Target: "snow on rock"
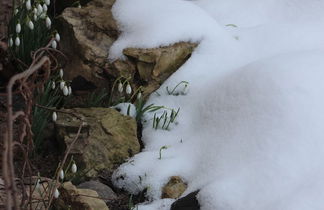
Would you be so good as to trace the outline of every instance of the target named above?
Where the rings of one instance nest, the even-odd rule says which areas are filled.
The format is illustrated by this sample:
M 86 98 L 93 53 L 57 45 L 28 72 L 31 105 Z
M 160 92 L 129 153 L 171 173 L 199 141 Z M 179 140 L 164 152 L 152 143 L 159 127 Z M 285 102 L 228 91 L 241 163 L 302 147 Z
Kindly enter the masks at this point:
M 198 199 L 202 210 L 323 210 L 324 202 L 320 195 L 324 195 L 324 110 L 324 82 L 324 16 L 321 12 L 324 6 L 324 2 L 315 0 L 195 0 L 191 1 L 179 0 L 118 0 L 112 10 L 122 31 L 121 35 L 110 50 L 110 59 L 119 58 L 124 47 L 155 47 L 167 45 L 180 41 L 191 41 L 200 43 L 188 61 L 161 86 L 157 94 L 152 94 L 147 104 L 163 105 L 175 109 L 180 108 L 180 112 L 175 123 L 168 130 L 152 129 L 152 120 L 154 113 L 146 113 L 144 117 L 143 141 L 146 148 L 114 172 L 113 179 L 115 185 L 132 193 L 137 193 L 146 188 L 152 203 L 139 205 L 139 209 L 168 209 L 171 204 L 170 200 L 160 199 L 162 187 L 166 184 L 171 176 L 181 176 L 189 185 L 184 195 L 199 189 Z M 182 81 L 189 81 L 190 91 L 185 95 L 174 96 L 167 93 L 166 87 L 172 88 Z M 160 148 L 166 146 L 159 159 Z

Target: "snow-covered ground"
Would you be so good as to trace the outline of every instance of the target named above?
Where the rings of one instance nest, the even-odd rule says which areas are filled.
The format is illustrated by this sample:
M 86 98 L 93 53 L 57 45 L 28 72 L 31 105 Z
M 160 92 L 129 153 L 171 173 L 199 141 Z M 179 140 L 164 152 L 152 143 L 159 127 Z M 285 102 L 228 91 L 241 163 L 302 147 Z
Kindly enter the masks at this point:
M 151 128 L 153 115 L 146 114 L 143 134 L 145 150 L 119 168 L 114 175 L 114 184 L 135 194 L 147 187 L 152 202 L 138 206 L 140 210 L 165 210 L 170 208 L 173 199 L 160 199 L 162 186 L 167 182 L 170 176 L 178 175 L 188 182 L 188 188 L 183 196 L 197 189 L 201 190 L 197 196 L 202 210 L 324 210 L 324 28 L 324 1 L 320 0 L 131 0 L 118 0 L 112 9 L 123 33 L 110 50 L 110 59 L 121 57 L 122 49 L 126 47 L 156 47 L 180 41 L 191 41 L 200 43 L 189 60 L 160 87 L 157 94 L 152 94 L 148 102 L 173 108 L 181 108 L 176 125 L 172 125 L 169 131 Z M 190 82 L 188 94 L 176 96 L 167 94 L 166 87 L 173 87 L 183 80 Z M 161 152 L 163 157 L 159 160 L 159 149 L 164 146 L 169 147 Z M 125 179 L 117 179 L 122 175 Z

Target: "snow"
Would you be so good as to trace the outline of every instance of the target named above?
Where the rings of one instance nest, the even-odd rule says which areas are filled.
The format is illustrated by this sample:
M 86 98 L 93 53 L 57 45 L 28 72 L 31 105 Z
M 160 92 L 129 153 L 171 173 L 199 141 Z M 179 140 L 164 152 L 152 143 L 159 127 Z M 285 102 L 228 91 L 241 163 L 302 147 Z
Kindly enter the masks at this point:
M 145 147 L 143 151 L 118 168 L 113 175 L 113 181 L 116 186 L 135 194 L 147 188 L 147 195 L 151 202 L 139 205 L 138 210 L 168 210 L 173 200 L 169 199 L 161 199 L 161 188 L 167 183 L 170 176 L 179 175 L 189 184 L 183 196 L 199 188 L 198 198 L 202 210 L 324 210 L 324 202 L 321 195 L 324 195 L 324 114 L 323 83 L 324 69 L 324 1 L 316 0 L 131 0 L 117 0 L 113 8 L 113 13 L 123 33 L 110 49 L 110 59 L 120 58 L 124 47 L 155 47 L 169 45 L 178 41 L 200 42 L 190 59 L 157 90 L 158 94 L 152 94 L 147 102 L 180 110 L 176 123 L 172 124 L 169 130 L 152 129 L 153 112 L 144 115 L 143 140 Z M 189 92 L 176 96 L 167 94 L 166 87 L 172 88 L 182 81 L 189 81 Z M 160 147 L 167 146 L 162 152 L 159 160 Z

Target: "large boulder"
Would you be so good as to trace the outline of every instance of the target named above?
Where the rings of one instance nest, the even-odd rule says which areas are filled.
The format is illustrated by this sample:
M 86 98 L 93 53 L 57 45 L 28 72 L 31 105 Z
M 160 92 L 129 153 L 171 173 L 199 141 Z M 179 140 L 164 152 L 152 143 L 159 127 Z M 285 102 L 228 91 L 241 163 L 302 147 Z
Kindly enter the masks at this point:
M 58 19 L 61 38 L 60 49 L 69 57 L 69 62 L 65 68 L 65 75 L 66 79 L 73 80 L 76 76 L 81 76 L 94 84 L 98 87 L 103 87 L 107 86 L 107 80 L 103 77 L 104 67 L 106 63 L 108 63 L 107 59 L 108 55 L 108 50 L 114 41 L 117 39 L 118 35 L 117 25 L 111 13 L 111 8 L 115 0 L 93 0 L 84 7 L 80 8 L 70 7 L 65 9 Z
M 65 109 L 64 112 L 69 112 L 74 114 L 59 113 L 57 121 L 55 122 L 56 134 L 57 138 L 64 148 L 68 147 L 74 139 L 81 122 L 76 116 L 80 117 L 85 122 L 78 140 L 73 145 L 70 153 L 73 157 L 81 171 L 86 172 L 86 177 L 94 177 L 103 169 L 113 170 L 116 165 L 122 164 L 127 159 L 140 151 L 140 145 L 137 136 L 137 126 L 136 121 L 132 118 L 121 114 L 114 109 L 106 108 L 75 108 L 73 109 Z

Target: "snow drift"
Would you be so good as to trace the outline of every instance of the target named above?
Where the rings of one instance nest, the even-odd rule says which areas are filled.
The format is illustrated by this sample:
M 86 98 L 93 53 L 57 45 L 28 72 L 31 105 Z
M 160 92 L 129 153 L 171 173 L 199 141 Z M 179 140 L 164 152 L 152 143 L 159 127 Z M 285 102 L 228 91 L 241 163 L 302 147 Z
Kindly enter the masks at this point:
M 167 182 L 170 176 L 179 175 L 188 182 L 188 188 L 184 195 L 200 188 L 198 198 L 202 210 L 319 210 L 324 208 L 324 136 L 324 82 L 324 24 L 323 1 L 309 0 L 198 0 L 194 1 L 176 0 L 117 0 L 113 11 L 123 33 L 110 50 L 110 59 L 121 57 L 122 49 L 126 47 L 157 47 L 161 45 L 168 45 L 178 41 L 191 41 L 200 43 L 190 59 L 158 89 L 159 95 L 153 93 L 148 102 L 173 108 L 181 107 L 177 125 L 173 125 L 169 131 L 152 129 L 152 114 L 146 114 L 143 135 L 145 150 L 117 169 L 113 176 L 115 185 L 135 194 L 148 187 L 148 195 L 154 202 L 140 205 L 138 209 L 169 209 L 172 199 L 160 199 L 162 186 Z M 167 94 L 166 87 L 172 87 L 184 80 L 190 82 L 190 90 L 187 95 L 173 96 Z M 159 160 L 159 149 L 163 146 L 168 146 Z

